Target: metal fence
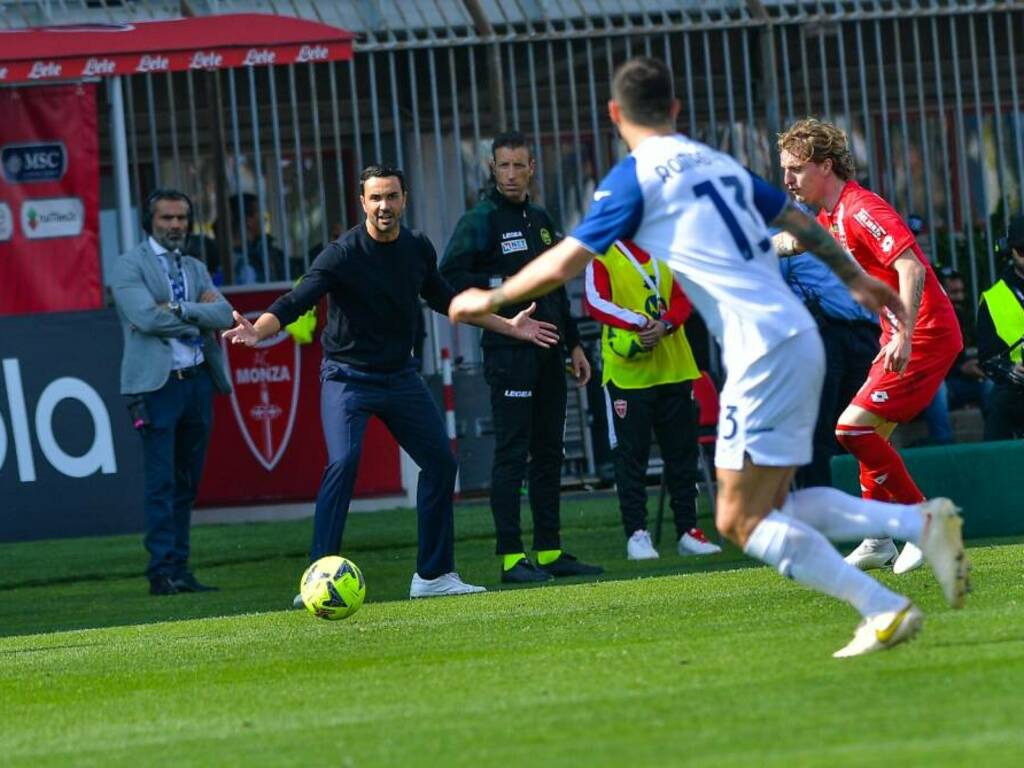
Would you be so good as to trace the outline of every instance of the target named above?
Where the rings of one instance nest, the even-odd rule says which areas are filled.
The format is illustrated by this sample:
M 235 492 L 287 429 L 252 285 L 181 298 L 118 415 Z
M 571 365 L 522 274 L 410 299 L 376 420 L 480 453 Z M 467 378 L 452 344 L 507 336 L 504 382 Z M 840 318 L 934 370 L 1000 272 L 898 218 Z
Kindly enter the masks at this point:
M 538 167 L 533 195 L 568 230 L 586 210 L 594 184 L 624 152 L 605 113 L 610 73 L 624 59 L 643 52 L 669 61 L 683 105 L 680 129 L 733 154 L 759 174 L 778 180 L 775 134 L 794 119 L 811 113 L 835 120 L 850 132 L 861 181 L 924 223 L 919 240 L 932 259 L 963 271 L 975 297 L 999 272 L 995 247 L 1012 213 L 1021 211 L 1024 168 L 1021 92 L 1024 88 L 1024 2 L 950 0 L 822 3 L 762 2 L 633 2 L 629 0 L 512 0 L 388 0 L 318 3 L 307 0 L 189 0 L 190 12 L 219 13 L 253 9 L 301 15 L 350 27 L 358 36 L 354 62 L 132 76 L 127 84 L 131 177 L 136 205 L 155 184 L 178 184 L 194 196 L 203 235 L 192 246 L 226 282 L 293 280 L 334 232 L 359 221 L 357 174 L 366 163 L 385 159 L 406 168 L 411 188 L 408 223 L 425 231 L 441 251 L 458 218 L 488 181 L 488 138 L 501 128 L 516 127 L 531 135 Z M 111 21 L 172 16 L 183 4 L 157 0 L 2 2 L 0 25 L 19 26 L 91 12 Z M 102 206 L 114 207 L 109 157 L 103 157 Z M 106 256 L 118 249 L 113 228 L 101 237 Z M 475 355 L 475 336 L 453 340 L 467 356 Z

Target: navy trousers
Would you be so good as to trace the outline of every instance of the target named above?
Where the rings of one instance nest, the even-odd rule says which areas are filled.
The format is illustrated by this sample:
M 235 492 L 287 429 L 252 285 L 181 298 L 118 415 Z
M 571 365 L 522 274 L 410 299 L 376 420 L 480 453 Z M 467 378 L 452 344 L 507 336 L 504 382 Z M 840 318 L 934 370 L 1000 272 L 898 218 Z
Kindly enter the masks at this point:
M 321 370 L 321 416 L 328 453 L 328 464 L 323 475 L 316 503 L 311 560 L 339 553 L 360 457 L 363 439 L 369 418 L 376 415 L 421 469 L 417 490 L 418 541 L 417 573 L 427 580 L 454 570 L 454 539 L 453 498 L 457 469 L 439 409 L 419 374 L 411 368 L 392 374 L 366 372 L 334 361 L 324 361 Z
M 190 379 L 180 380 L 172 376 L 161 389 L 142 395 L 152 424 L 143 433 L 145 546 L 151 557 L 146 572 L 148 578 L 159 576 L 178 579 L 186 572 L 190 548 L 191 509 L 199 487 L 212 420 L 213 381 L 204 366 L 197 375 Z

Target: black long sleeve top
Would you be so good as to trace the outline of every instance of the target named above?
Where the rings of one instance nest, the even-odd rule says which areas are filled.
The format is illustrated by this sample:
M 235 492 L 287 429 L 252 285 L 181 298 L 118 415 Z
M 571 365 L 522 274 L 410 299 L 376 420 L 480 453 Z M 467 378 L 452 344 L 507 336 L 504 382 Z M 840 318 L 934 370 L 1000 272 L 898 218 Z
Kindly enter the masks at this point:
M 512 203 L 496 189 L 491 189 L 487 196 L 460 218 L 440 264 L 441 274 L 458 290 L 492 287 L 520 270 L 533 259 L 562 238 L 550 217 L 544 209 L 527 200 L 522 203 Z M 570 306 L 566 288 L 562 286 L 536 299 L 537 308 L 532 318 L 555 324 L 564 345 L 570 351 L 580 343 L 576 324 L 570 313 Z M 499 345 L 525 345 L 530 343 L 486 330 L 481 341 L 484 347 Z M 529 301 L 505 307 L 497 313 L 509 319 L 529 305 Z
M 420 232 L 401 227 L 399 237 L 390 243 L 372 239 L 364 225 L 359 225 L 328 245 L 314 260 L 303 279 L 295 289 L 277 299 L 268 310 L 284 327 L 318 303 L 325 293 L 328 298 L 328 319 L 321 337 L 325 357 L 369 371 L 393 372 L 409 366 L 416 337 L 420 297 L 435 311 L 445 314 L 456 291 L 438 272 L 436 253 L 428 238 Z

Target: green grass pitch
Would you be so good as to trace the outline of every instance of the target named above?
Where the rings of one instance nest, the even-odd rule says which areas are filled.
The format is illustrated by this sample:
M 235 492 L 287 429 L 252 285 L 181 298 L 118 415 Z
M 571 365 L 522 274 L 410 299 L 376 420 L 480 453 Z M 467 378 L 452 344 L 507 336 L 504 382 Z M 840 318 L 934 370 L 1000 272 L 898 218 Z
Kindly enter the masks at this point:
M 868 657 L 834 661 L 829 655 L 848 641 L 858 620 L 852 609 L 786 581 L 731 549 L 704 562 L 676 557 L 667 532 L 658 562 L 628 563 L 613 499 L 568 498 L 563 505 L 566 549 L 608 567 L 601 580 L 499 591 L 489 515 L 483 506 L 462 506 L 457 513 L 459 567 L 465 578 L 493 589 L 484 595 L 410 602 L 405 599 L 415 557 L 415 516 L 408 510 L 350 517 L 345 552 L 365 570 L 368 602 L 353 618 L 333 624 L 287 609 L 304 566 L 310 521 L 195 528 L 195 568 L 201 579 L 222 587 L 218 593 L 150 598 L 140 572 L 144 559 L 138 536 L 0 545 L 0 766 L 616 766 L 1018 766 L 1024 764 L 1024 548 L 1019 541 L 980 542 L 970 548 L 976 589 L 964 611 L 947 610 L 928 571 L 880 578 L 913 597 L 926 612 L 925 630 L 912 644 Z

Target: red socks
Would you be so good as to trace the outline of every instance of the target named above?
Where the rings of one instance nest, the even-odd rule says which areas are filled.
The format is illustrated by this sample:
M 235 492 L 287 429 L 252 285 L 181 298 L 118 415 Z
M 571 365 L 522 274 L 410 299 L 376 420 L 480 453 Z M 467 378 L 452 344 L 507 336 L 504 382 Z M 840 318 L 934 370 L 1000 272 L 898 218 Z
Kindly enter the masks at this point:
M 902 459 L 889 443 L 871 427 L 838 424 L 836 428 L 837 441 L 856 458 L 860 465 L 860 484 L 864 498 L 908 504 L 921 503 L 925 498 L 910 476 Z

